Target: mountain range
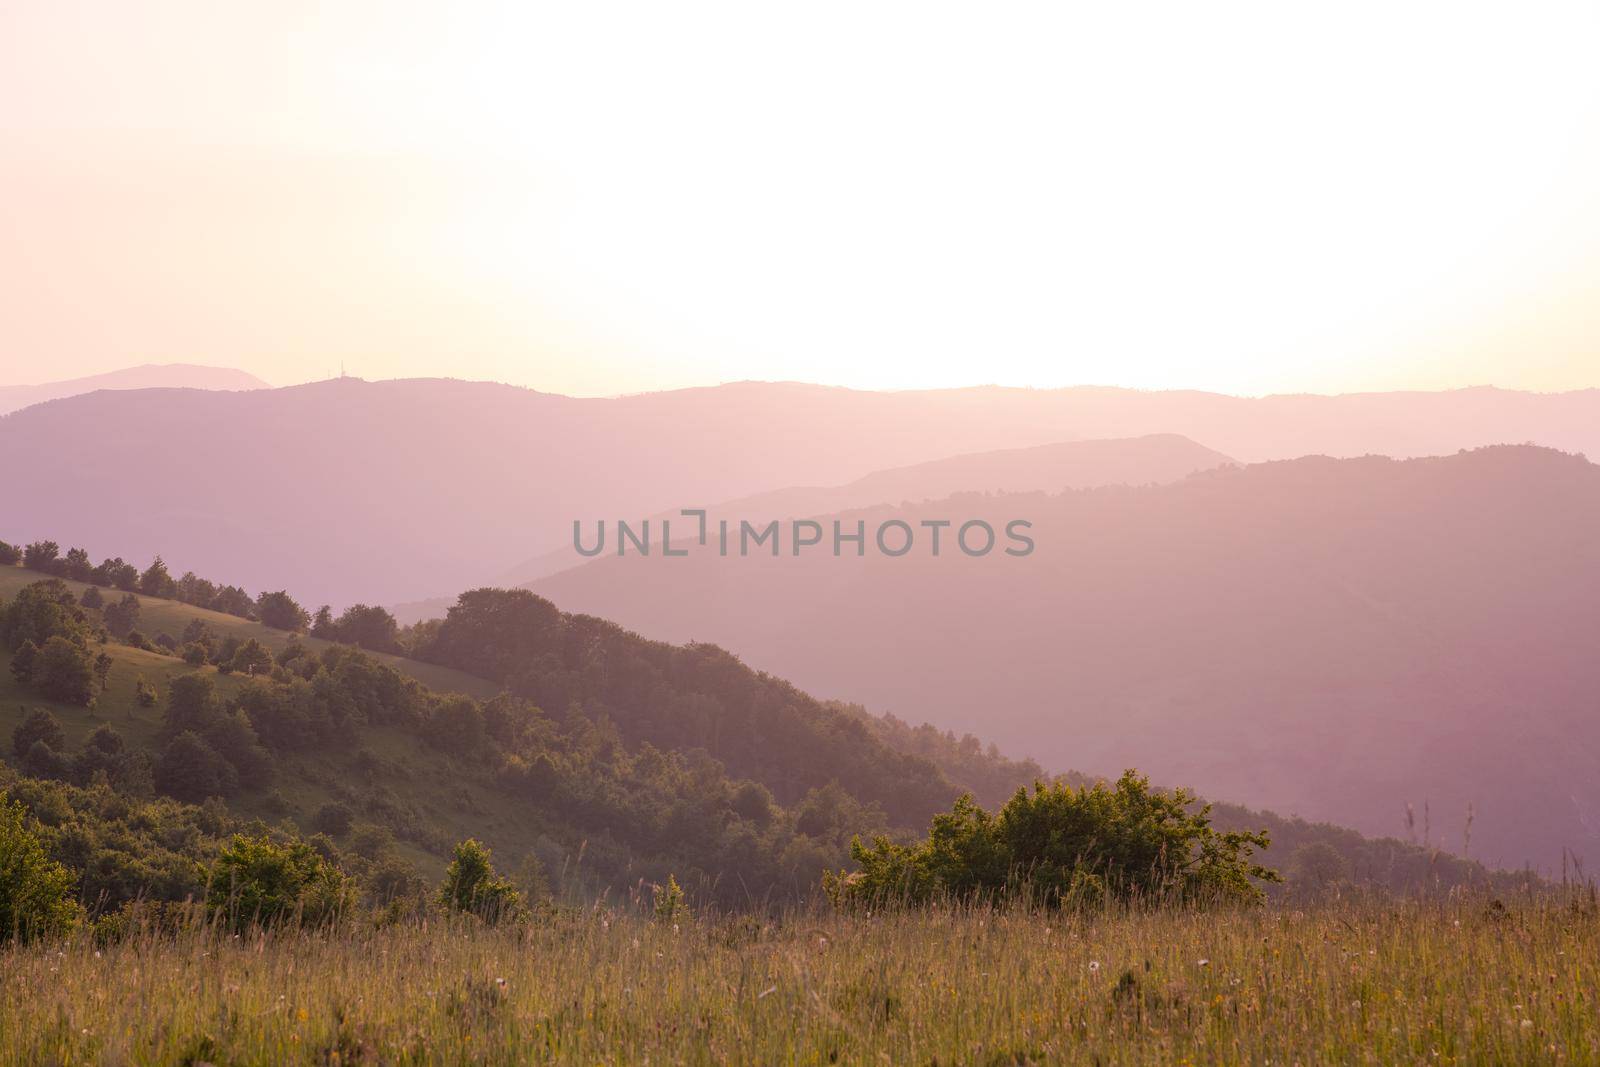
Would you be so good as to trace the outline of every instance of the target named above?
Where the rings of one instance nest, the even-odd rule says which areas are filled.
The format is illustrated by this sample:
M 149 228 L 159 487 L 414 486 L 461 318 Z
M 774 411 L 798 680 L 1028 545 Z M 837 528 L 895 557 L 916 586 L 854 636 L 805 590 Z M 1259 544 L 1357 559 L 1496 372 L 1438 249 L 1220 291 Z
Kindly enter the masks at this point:
M 374 382 L 339 379 L 302 386 L 235 392 L 159 389 L 89 393 L 0 417 L 0 450 L 29 460 L 0 470 L 0 539 L 27 540 L 42 532 L 99 553 L 164 554 L 175 569 L 228 574 L 249 588 L 288 588 L 313 601 L 398 603 L 503 579 L 509 570 L 570 543 L 573 522 L 638 518 L 803 486 L 843 486 L 873 473 L 964 455 L 1088 440 L 1175 433 L 1243 463 L 1313 454 L 1418 456 L 1489 444 L 1526 441 L 1600 455 L 1600 391 L 1543 395 L 1494 390 L 1243 399 L 1214 394 L 1087 388 L 1043 390 L 996 388 L 880 393 L 788 383 L 749 383 L 604 399 L 569 398 L 502 385 L 431 379 Z
M 1600 481 L 1600 468 L 1577 456 L 1530 446 L 1503 446 L 1429 459 L 1312 457 L 1208 471 L 1168 485 L 976 495 L 844 513 L 844 524 L 946 520 L 1031 521 L 1032 554 L 970 558 L 947 545 L 936 559 L 924 538 L 904 557 L 810 552 L 719 556 L 712 547 L 675 559 L 608 556 L 532 584 L 564 610 L 602 615 L 658 639 L 714 642 L 817 693 L 984 736 L 1053 768 L 1111 775 L 1128 766 L 1219 796 L 1316 819 L 1334 819 L 1369 833 L 1412 833 L 1500 865 L 1558 868 L 1566 852 L 1600 858 Z
M 215 390 L 248 390 L 269 388 L 266 382 L 241 370 L 186 364 L 147 364 L 98 375 L 31 385 L 0 385 L 0 415 L 44 402 L 102 390 L 134 390 L 156 388 L 173 388 Z

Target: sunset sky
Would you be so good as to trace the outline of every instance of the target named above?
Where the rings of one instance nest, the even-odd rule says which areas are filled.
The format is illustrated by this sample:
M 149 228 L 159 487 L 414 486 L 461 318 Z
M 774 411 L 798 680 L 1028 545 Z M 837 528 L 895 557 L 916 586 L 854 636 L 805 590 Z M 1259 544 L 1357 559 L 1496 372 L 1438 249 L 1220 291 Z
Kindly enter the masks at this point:
M 750 378 L 807 380 L 874 388 L 1095 383 L 1253 393 L 1491 384 L 1551 390 L 1600 385 L 1600 4 L 733 4 L 104 3 L 11 1 L 0 12 L 0 384 L 60 379 L 138 363 L 179 361 L 238 366 L 279 385 L 350 371 L 368 378 L 432 375 L 495 379 L 571 394 L 610 394 Z

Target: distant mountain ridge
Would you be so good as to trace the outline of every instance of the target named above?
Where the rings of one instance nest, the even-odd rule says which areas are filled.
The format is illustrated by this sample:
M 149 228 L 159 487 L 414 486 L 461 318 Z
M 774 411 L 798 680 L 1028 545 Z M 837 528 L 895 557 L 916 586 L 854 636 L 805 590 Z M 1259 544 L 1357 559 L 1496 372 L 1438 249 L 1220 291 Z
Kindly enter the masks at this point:
M 607 399 L 572 398 L 502 385 L 435 379 L 371 382 L 337 379 L 295 387 L 235 392 L 168 390 L 101 391 L 28 408 L 0 419 L 0 450 L 30 459 L 0 470 L 0 540 L 29 540 L 40 530 L 99 554 L 164 552 L 176 570 L 228 574 L 249 588 L 290 588 L 315 601 L 393 603 L 435 596 L 490 581 L 518 563 L 570 544 L 572 523 L 717 504 L 787 487 L 844 485 L 871 473 L 961 455 L 1085 440 L 1179 434 L 1242 462 L 1313 454 L 1413 456 L 1523 440 L 1600 456 L 1600 391 L 1542 395 L 1495 390 L 1247 399 L 1192 392 L 1153 393 L 1101 388 L 1038 390 L 995 388 L 883 393 L 794 384 L 747 383 Z M 165 476 L 152 487 L 146 474 L 158 460 Z
M 87 377 L 28 385 L 0 385 L 0 415 L 36 404 L 101 390 L 129 390 L 153 388 L 180 388 L 214 390 L 249 390 L 270 388 L 269 384 L 244 371 L 231 368 L 175 363 L 171 364 L 147 364 Z
M 709 641 L 733 648 L 752 666 L 790 678 L 809 691 L 982 734 L 1051 768 L 1112 775 L 1128 765 L 1210 795 L 1384 834 L 1401 833 L 1409 804 L 1420 840 L 1431 817 L 1431 840 L 1496 864 L 1558 870 L 1566 849 L 1594 864 L 1600 857 L 1600 537 L 1600 468 L 1578 457 L 1526 446 L 1503 446 L 1431 459 L 1308 458 L 1211 471 L 1166 485 L 959 498 L 865 512 L 869 520 L 962 516 L 1031 519 L 1038 551 L 1026 558 L 907 555 L 720 558 L 708 550 L 680 560 L 606 557 L 532 585 L 564 610 L 601 615 L 656 639 Z

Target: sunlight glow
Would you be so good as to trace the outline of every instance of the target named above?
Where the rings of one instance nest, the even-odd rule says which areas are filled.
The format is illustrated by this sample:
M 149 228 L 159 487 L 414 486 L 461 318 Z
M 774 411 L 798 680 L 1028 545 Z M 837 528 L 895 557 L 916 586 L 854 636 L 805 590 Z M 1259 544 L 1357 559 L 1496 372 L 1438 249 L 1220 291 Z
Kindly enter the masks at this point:
M 120 6 L 21 5 L 0 16 L 2 223 L 23 255 L 0 268 L 11 350 L 86 372 L 156 357 L 239 364 L 277 382 L 324 376 L 342 358 L 368 378 L 430 373 L 495 378 L 564 392 L 609 393 L 746 378 L 792 378 L 871 387 L 1099 383 L 1248 392 L 1495 384 L 1542 388 L 1600 385 L 1592 296 L 1600 286 L 1600 66 L 1593 62 L 1600 12 L 1593 4 L 669 5 L 214 5 L 195 2 Z

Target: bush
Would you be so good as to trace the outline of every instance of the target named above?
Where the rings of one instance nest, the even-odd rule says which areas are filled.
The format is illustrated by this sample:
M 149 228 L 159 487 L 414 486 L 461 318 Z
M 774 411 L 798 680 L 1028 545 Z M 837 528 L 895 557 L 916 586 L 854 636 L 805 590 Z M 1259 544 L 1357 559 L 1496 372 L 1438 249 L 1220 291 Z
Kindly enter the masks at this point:
M 48 858 L 41 842 L 25 825 L 23 806 L 0 795 L 0 945 L 16 938 L 22 941 L 62 935 L 74 926 L 80 916 L 80 908 L 71 896 L 73 877 L 63 865 Z
M 253 926 L 271 927 L 290 922 L 311 926 L 325 925 L 336 920 L 353 902 L 353 886 L 345 874 L 301 840 L 279 845 L 268 838 L 237 835 L 221 851 L 213 867 L 207 889 L 206 902 L 208 910 L 235 930 Z
M 21 561 L 22 553 L 18 548 L 0 540 L 0 566 L 15 566 Z
M 79 605 L 87 609 L 101 609 L 104 605 L 104 598 L 99 586 L 90 585 L 79 597 Z
M 318 811 L 313 821 L 313 827 L 318 831 L 335 837 L 342 836 L 350 831 L 353 821 L 353 815 L 349 808 L 343 804 L 335 802 L 323 805 Z
M 1129 771 L 1112 787 L 1036 783 L 1032 792 L 1021 790 L 993 817 L 964 795 L 951 812 L 935 816 L 927 841 L 904 847 L 879 836 L 869 849 L 858 839 L 851 844 L 860 872 L 830 874 L 824 886 L 835 903 L 924 902 L 942 896 L 962 901 L 1028 898 L 1045 906 L 1088 905 L 1107 900 L 1153 903 L 1259 903 L 1264 896 L 1257 882 L 1282 881 L 1275 872 L 1250 861 L 1254 849 L 1269 845 L 1265 833 L 1219 832 L 1210 827 L 1209 806 L 1191 812 L 1194 797 L 1182 789 L 1169 793 L 1150 789 L 1148 779 Z
M 490 851 L 472 838 L 456 845 L 440 893 L 440 902 L 451 910 L 475 914 L 491 922 L 518 916 L 522 910 L 521 896 L 509 881 L 499 877 L 492 867 Z

